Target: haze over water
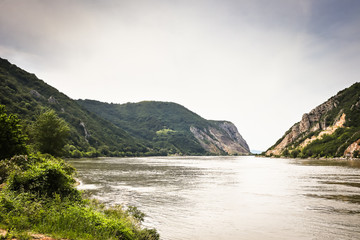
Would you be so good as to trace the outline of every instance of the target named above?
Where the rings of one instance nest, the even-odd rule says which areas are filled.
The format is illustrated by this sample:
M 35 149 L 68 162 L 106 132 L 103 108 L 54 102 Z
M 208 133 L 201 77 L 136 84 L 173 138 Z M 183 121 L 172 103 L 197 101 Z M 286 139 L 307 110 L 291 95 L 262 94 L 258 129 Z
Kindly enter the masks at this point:
M 144 226 L 157 229 L 164 240 L 204 239 L 329 239 L 360 239 L 360 162 L 255 158 L 247 157 L 170 157 L 89 159 L 71 160 L 72 164 L 77 168 L 81 182 L 80 188 L 86 190 L 94 197 L 110 205 L 115 204 L 135 205 L 147 215 Z

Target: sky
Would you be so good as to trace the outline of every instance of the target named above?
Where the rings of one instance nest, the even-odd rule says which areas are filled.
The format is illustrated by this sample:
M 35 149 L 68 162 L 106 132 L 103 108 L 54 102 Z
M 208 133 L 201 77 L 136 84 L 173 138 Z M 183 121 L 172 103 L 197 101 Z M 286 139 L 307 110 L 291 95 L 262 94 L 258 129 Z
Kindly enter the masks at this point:
M 354 0 L 76 0 L 0 0 L 0 57 L 4 58 L 38 77 L 73 99 L 92 99 L 106 102 L 123 103 L 150 100 L 176 102 L 207 119 L 214 120 L 227 120 L 233 122 L 252 150 L 265 150 L 275 143 L 293 124 L 301 120 L 301 116 L 345 88 L 360 80 L 360 0 Z

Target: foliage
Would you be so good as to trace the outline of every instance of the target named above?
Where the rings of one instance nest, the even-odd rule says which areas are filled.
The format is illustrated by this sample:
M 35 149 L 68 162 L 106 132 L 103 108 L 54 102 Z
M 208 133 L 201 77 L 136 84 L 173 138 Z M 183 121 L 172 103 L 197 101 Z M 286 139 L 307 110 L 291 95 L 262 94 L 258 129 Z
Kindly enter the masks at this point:
M 141 229 L 141 223 L 145 216 L 136 207 L 131 207 L 126 211 L 119 207 L 106 209 L 100 204 L 95 204 L 83 198 L 81 192 L 75 188 L 75 169 L 61 159 L 55 158 L 49 154 L 36 153 L 28 155 L 17 155 L 11 158 L 0 161 L 0 181 L 2 185 L 0 191 L 0 225 L 9 230 L 6 238 L 31 239 L 27 232 L 39 232 L 52 235 L 58 238 L 79 239 L 124 239 L 155 240 L 159 239 L 159 234 L 153 229 Z M 68 131 L 66 125 L 53 111 L 45 112 L 44 122 L 40 117 L 35 128 L 43 129 L 39 134 L 47 135 L 50 128 L 54 132 Z M 16 118 L 14 130 L 21 129 Z M 22 153 L 22 149 L 17 149 L 14 154 Z M 57 140 L 63 135 L 55 135 Z M 41 124 L 46 126 L 44 131 Z M 38 141 L 42 138 L 34 137 Z M 76 148 L 70 145 L 69 149 Z M 107 151 L 106 147 L 101 151 Z M 53 126 L 54 121 L 57 125 Z
M 210 121 L 203 118 L 193 112 L 178 104 L 169 102 L 144 101 L 138 103 L 116 104 L 109 104 L 91 100 L 77 100 L 79 104 L 91 112 L 95 113 L 119 127 L 124 129 L 136 138 L 140 139 L 148 148 L 152 150 L 151 154 L 160 155 L 166 154 L 205 155 L 206 151 L 201 146 L 190 131 L 190 127 L 194 126 L 201 129 L 212 127 L 222 132 L 223 130 L 219 128 L 216 122 Z
M 46 161 L 31 165 L 28 170 L 22 172 L 20 175 L 18 171 L 14 171 L 10 176 L 9 175 L 7 188 L 12 191 L 37 194 L 40 196 L 51 198 L 58 194 L 61 198 L 69 197 L 68 198 L 80 199 L 80 195 L 78 191 L 74 189 L 74 185 L 75 181 L 72 176 L 73 169 L 69 167 L 65 167 L 66 163 L 62 162 L 58 160 L 59 161 Z
M 165 136 L 169 134 L 173 134 L 177 132 L 171 129 L 165 128 L 157 131 L 156 130 L 156 135 L 161 136 L 161 135 L 165 135 Z
M 33 134 L 37 147 L 41 153 L 48 153 L 54 155 L 60 155 L 66 143 L 70 130 L 66 122 L 62 119 L 58 117 L 54 110 L 49 110 L 40 114 L 33 125 Z
M 126 212 L 127 213 L 132 216 L 137 220 L 141 222 L 144 221 L 145 215 L 145 214 L 140 211 L 137 207 L 133 206 L 129 206 Z
M 312 142 L 304 148 L 302 150 L 302 157 L 339 157 L 343 156 L 345 150 L 349 145 L 355 141 L 360 138 L 360 128 L 339 128 L 331 135 L 326 135 L 321 138 L 316 140 Z
M 0 105 L 0 160 L 11 157 L 16 154 L 23 154 L 27 152 L 26 144 L 27 136 L 23 133 L 22 128 L 20 124 L 19 125 L 20 121 L 15 115 L 6 113 L 5 106 Z
M 27 72 L 8 62 L 7 60 L 0 58 L 0 104 L 6 105 L 8 112 L 18 115 L 22 120 L 25 125 L 30 125 L 36 120 L 35 116 L 47 109 L 51 109 L 55 111 L 57 115 L 66 121 L 70 129 L 69 144 L 75 146 L 78 151 L 84 153 L 89 152 L 90 148 L 98 149 L 103 146 L 108 146 L 111 150 L 107 156 L 111 156 L 111 152 L 127 152 L 126 146 L 131 148 L 131 155 L 139 154 L 144 151 L 144 147 L 140 140 L 135 139 L 119 127 L 115 126 L 111 123 L 94 114 L 89 112 L 68 97 L 39 79 L 33 74 Z M 70 155 L 68 152 L 64 155 Z
M 9 176 L 13 171 L 22 172 L 27 170 L 30 165 L 34 163 L 35 162 L 37 158 L 32 155 L 31 156 L 33 157 L 29 157 L 26 155 L 17 155 L 9 159 L 5 159 L 7 160 L 0 161 L 0 184 L 1 184 L 6 181 Z
M 30 125 L 36 120 L 35 116 L 47 109 L 52 109 L 56 114 L 67 122 L 70 131 L 68 144 L 76 148 L 71 150 L 66 147 L 63 156 L 70 157 L 126 156 L 142 156 L 175 154 L 204 155 L 206 152 L 190 131 L 190 126 L 204 129 L 210 126 L 222 131 L 215 123 L 204 119 L 180 105 L 166 102 L 148 102 L 121 104 L 109 104 L 86 100 L 75 101 L 64 95 L 35 76 L 0 58 L 0 104 L 6 105 L 9 112 L 16 114 L 23 119 L 26 125 Z M 171 129 L 176 132 L 167 134 L 166 138 L 158 138 L 157 132 L 165 129 Z
M 322 114 L 319 121 L 311 123 L 313 124 L 311 125 L 318 124 L 325 127 L 334 125 L 343 113 L 346 115 L 346 120 L 344 128 L 337 129 L 333 134 L 324 136 L 320 139 L 314 141 L 302 149 L 300 144 L 313 136 L 318 136 L 323 129 L 319 129 L 316 131 L 308 131 L 300 135 L 289 144 L 283 151 L 282 155 L 286 156 L 306 158 L 307 157 L 339 157 L 343 156 L 346 149 L 349 145 L 359 139 L 360 139 L 360 83 L 356 83 L 351 86 L 341 91 L 335 96 L 331 98 L 335 106 L 330 110 Z M 291 131 L 291 127 L 280 140 L 268 150 L 272 149 L 282 141 L 282 139 Z
M 125 211 L 119 206 L 107 208 L 96 202 L 82 199 L 81 194 L 74 186 L 74 169 L 70 166 L 60 159 L 54 158 L 49 155 L 33 155 L 29 156 L 22 156 L 8 160 L 3 160 L 14 167 L 8 169 L 11 171 L 6 180 L 6 186 L 0 193 L 0 223 L 10 230 L 11 235 L 19 238 L 19 236 L 26 237 L 25 231 L 39 232 L 51 235 L 58 238 L 81 239 L 159 239 L 158 233 L 152 229 L 143 229 L 140 224 L 144 215 L 138 209 L 133 207 Z

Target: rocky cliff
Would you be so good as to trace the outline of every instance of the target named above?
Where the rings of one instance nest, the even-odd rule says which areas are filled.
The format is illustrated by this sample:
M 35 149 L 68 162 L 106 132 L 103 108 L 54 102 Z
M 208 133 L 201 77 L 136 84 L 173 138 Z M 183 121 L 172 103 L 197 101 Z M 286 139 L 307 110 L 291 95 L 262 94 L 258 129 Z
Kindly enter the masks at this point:
M 213 154 L 222 155 L 226 154 L 231 155 L 241 155 L 250 153 L 249 148 L 246 142 L 240 134 L 233 123 L 226 121 L 211 121 L 205 119 L 193 112 L 178 104 L 170 102 L 164 102 L 146 101 L 137 103 L 117 104 L 111 104 L 90 100 L 77 100 L 78 103 L 90 111 L 98 115 L 129 132 L 134 137 L 143 140 L 149 148 L 169 152 L 170 154 L 189 155 L 200 155 Z
M 241 154 L 239 155 L 249 154 L 250 152 L 248 145 L 238 131 L 236 127 L 233 123 L 224 121 L 224 122 L 219 121 L 215 124 L 220 128 L 217 128 L 210 126 L 204 129 L 202 129 L 192 126 L 191 125 L 190 130 L 194 135 L 194 136 L 199 142 L 204 149 L 209 152 L 217 154 L 222 154 L 220 153 L 224 152 L 231 155 Z
M 322 104 L 318 106 L 309 112 L 304 114 L 300 122 L 293 125 L 276 144 L 267 150 L 265 154 L 271 156 L 289 155 L 295 157 L 299 156 L 310 157 L 326 157 L 353 156 L 354 152 L 359 150 L 355 143 L 360 137 L 360 123 L 359 119 L 360 113 L 360 84 L 356 83 L 350 87 L 340 92 Z

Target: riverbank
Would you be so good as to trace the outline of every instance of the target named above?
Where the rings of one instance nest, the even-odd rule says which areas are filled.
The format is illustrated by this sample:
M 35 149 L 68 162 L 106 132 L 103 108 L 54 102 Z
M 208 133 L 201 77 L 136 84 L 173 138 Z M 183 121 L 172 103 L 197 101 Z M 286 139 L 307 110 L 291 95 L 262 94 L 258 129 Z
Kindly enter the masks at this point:
M 275 159 L 278 158 L 289 159 L 306 160 L 329 160 L 348 161 L 359 161 L 360 163 L 360 158 L 346 157 L 328 158 L 324 157 L 318 158 L 297 158 L 281 156 L 274 156 L 256 155 L 252 155 L 256 157 L 269 158 Z
M 39 155 L 17 156 L 10 159 L 5 159 L 0 162 L 1 185 L 0 198 L 0 227 L 3 229 L 1 239 L 20 239 L 24 240 L 31 239 L 72 239 L 95 240 L 102 239 L 153 240 L 160 239 L 156 229 L 148 229 L 141 226 L 141 219 L 136 208 L 125 209 L 119 205 L 105 207 L 102 203 L 84 198 L 82 192 L 76 189 L 75 169 L 63 160 L 49 155 Z M 43 233 L 48 235 L 36 234 L 32 233 Z
M 28 240 L 59 240 L 45 235 L 44 234 L 32 233 L 28 232 L 30 233 L 23 233 L 25 234 L 22 234 L 26 236 Z M 4 229 L 0 229 L 0 239 L 7 239 L 16 240 L 21 239 L 14 236 L 10 236 L 12 235 L 8 234 L 8 231 Z M 61 238 L 60 240 L 67 240 L 69 239 L 65 239 Z M 24 237 L 23 235 L 22 238 Z
M 99 199 L 106 204 L 135 204 L 146 214 L 144 225 L 158 230 L 163 239 L 186 240 L 198 239 L 217 240 L 242 239 L 262 239 L 273 240 L 284 239 L 295 239 L 302 240 L 315 238 L 322 239 L 360 239 L 358 217 L 360 188 L 356 187 L 360 181 L 360 168 L 348 166 L 351 161 L 316 161 L 283 159 L 255 158 L 251 156 L 221 157 L 190 157 L 122 158 L 111 158 L 85 161 L 75 160 L 70 162 L 78 171 L 78 176 L 83 182 L 83 186 L 93 198 Z

